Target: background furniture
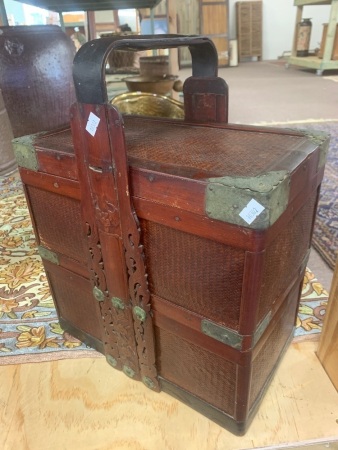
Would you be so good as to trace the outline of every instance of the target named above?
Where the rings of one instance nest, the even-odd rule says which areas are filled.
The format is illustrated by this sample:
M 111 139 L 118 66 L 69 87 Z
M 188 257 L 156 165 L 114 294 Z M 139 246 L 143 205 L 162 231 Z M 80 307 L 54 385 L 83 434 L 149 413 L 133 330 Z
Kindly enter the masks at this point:
M 237 33 L 238 45 L 238 55 L 240 61 L 247 58 L 257 57 L 260 61 L 262 58 L 262 1 L 238 1 L 236 5 Z
M 88 12 L 88 19 L 89 33 L 91 37 L 94 38 L 94 34 L 89 32 L 91 29 L 95 28 L 95 23 L 93 23 L 93 12 L 96 11 L 113 10 L 133 8 L 137 9 L 142 8 L 153 8 L 163 0 L 84 0 L 18 0 L 19 2 L 49 10 L 54 11 L 59 13 L 61 26 L 63 25 L 63 19 L 62 14 L 63 12 L 84 11 Z M 5 0 L 0 0 L 0 21 L 2 25 L 8 25 L 8 23 L 4 1 Z
M 177 19 L 177 30 L 179 34 L 193 35 L 198 34 L 208 36 L 215 44 L 218 54 L 218 63 L 219 67 L 227 67 L 229 64 L 229 0 L 210 1 L 204 0 L 187 0 L 183 2 L 176 1 Z M 191 67 L 191 57 L 188 49 L 184 48 L 179 49 L 179 62 L 180 68 Z M 167 5 L 170 6 L 172 0 L 167 0 Z
M 318 357 L 338 392 L 338 264 L 337 262 L 331 288 L 328 306 L 324 321 L 323 329 L 318 350 Z
M 318 53 L 318 57 L 322 58 L 324 54 L 327 36 L 328 24 L 323 24 L 323 32 L 321 44 L 320 49 Z M 336 26 L 336 30 L 334 39 L 334 43 L 331 58 L 333 60 L 338 60 L 338 23 Z
M 59 12 L 74 11 L 92 11 L 134 8 L 145 8 L 149 7 L 152 8 L 161 2 L 163 0 L 19 0 L 20 2 L 46 9 Z
M 326 70 L 338 69 L 338 61 L 332 60 L 332 53 L 334 42 L 335 34 L 338 18 L 338 0 L 294 0 L 294 4 L 297 8 L 296 21 L 292 54 L 288 59 L 287 67 L 290 64 L 313 69 L 316 69 L 318 75 L 322 75 L 323 71 Z M 298 31 L 298 25 L 302 18 L 303 10 L 303 6 L 308 5 L 331 5 L 331 9 L 325 42 L 325 49 L 322 59 L 317 56 L 299 57 L 296 56 L 297 35 Z

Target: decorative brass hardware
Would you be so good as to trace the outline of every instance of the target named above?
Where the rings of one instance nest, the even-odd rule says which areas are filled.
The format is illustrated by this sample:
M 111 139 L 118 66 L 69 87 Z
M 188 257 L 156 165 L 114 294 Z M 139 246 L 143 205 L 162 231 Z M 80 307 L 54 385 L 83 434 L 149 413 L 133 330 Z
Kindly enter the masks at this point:
M 326 132 L 319 131 L 311 129 L 299 129 L 301 130 L 296 130 L 301 132 L 315 144 L 320 146 L 320 154 L 318 168 L 319 169 L 323 167 L 326 161 L 328 151 L 329 147 L 330 137 Z
M 289 200 L 289 181 L 290 177 L 287 171 L 273 171 L 254 177 L 232 177 L 228 176 L 215 178 L 210 178 L 206 191 L 206 202 L 205 206 L 208 217 L 237 225 L 240 225 L 254 229 L 265 229 L 272 225 L 281 215 L 287 208 Z M 245 222 L 239 214 L 247 205 L 252 198 L 256 200 L 266 209 L 251 223 Z
M 12 143 L 17 162 L 20 167 L 23 167 L 33 171 L 37 171 L 39 166 L 38 165 L 38 161 L 36 155 L 35 149 L 33 144 L 36 138 L 43 133 L 34 134 L 20 137 L 19 137 L 12 140 Z
M 56 254 L 50 250 L 42 246 L 38 246 L 38 251 L 41 258 L 47 260 L 52 263 L 59 265 L 59 262 L 57 254 Z
M 145 385 L 147 387 L 150 389 L 153 389 L 155 386 L 154 382 L 148 377 L 146 376 L 145 375 L 142 379 L 142 381 Z
M 102 290 L 101 290 L 97 287 L 95 286 L 93 289 L 93 294 L 96 300 L 100 302 L 105 300 L 105 296 Z
M 106 359 L 109 364 L 113 367 L 116 367 L 117 365 L 117 360 L 113 357 L 110 355 L 106 355 Z
M 113 305 L 116 309 L 124 310 L 125 306 L 123 302 L 120 298 L 116 297 L 112 297 L 111 301 Z
M 244 336 L 230 329 L 205 319 L 201 320 L 201 329 L 203 333 L 233 348 L 241 350 Z M 271 310 L 260 323 L 257 327 L 252 337 L 252 344 L 251 348 L 253 348 L 259 340 L 265 331 L 269 324 L 271 320 L 272 316 Z
M 123 369 L 123 371 L 128 377 L 133 378 L 135 375 L 135 371 L 131 368 L 125 365 L 124 364 L 122 371 Z
M 253 346 L 255 346 L 258 341 L 263 334 L 271 320 L 272 315 L 271 310 L 260 323 L 256 329 L 253 339 Z
M 238 349 L 242 349 L 242 344 L 243 336 L 239 334 L 234 331 L 205 319 L 201 320 L 201 328 L 203 333 L 217 340 L 234 348 Z
M 136 318 L 142 322 L 145 320 L 147 315 L 145 311 L 141 307 L 137 306 L 136 305 L 133 309 L 134 314 Z

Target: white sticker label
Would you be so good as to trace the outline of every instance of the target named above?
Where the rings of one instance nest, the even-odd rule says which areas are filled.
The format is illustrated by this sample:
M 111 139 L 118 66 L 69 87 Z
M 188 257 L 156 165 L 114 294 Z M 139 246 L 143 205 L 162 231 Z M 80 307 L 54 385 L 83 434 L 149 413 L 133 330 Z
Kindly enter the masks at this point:
M 100 121 L 100 120 L 101 119 L 91 112 L 88 118 L 86 129 L 92 136 L 95 136 L 96 131 Z
M 251 224 L 261 213 L 265 208 L 265 207 L 258 203 L 256 200 L 252 199 L 247 205 L 239 214 L 239 215 L 246 223 Z

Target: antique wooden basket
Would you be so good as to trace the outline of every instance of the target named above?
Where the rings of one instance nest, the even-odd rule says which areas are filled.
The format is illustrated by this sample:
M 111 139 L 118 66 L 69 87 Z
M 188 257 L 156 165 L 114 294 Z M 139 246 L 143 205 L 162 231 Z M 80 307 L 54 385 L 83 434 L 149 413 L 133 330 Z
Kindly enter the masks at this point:
M 38 243 L 62 327 L 105 355 L 109 364 L 155 391 L 164 390 L 237 434 L 245 432 L 283 352 L 292 336 L 305 266 L 308 257 L 319 189 L 322 180 L 328 136 L 288 130 L 227 124 L 228 89 L 224 80 L 217 77 L 217 53 L 211 41 L 203 37 L 166 36 L 158 38 L 143 37 L 93 40 L 81 48 L 74 61 L 74 77 L 78 101 L 72 108 L 71 129 L 58 130 L 15 140 L 16 153 Z M 122 115 L 108 102 L 103 75 L 106 58 L 112 49 L 136 50 L 182 46 L 189 46 L 193 61 L 193 75 L 184 84 L 185 120 L 176 120 Z

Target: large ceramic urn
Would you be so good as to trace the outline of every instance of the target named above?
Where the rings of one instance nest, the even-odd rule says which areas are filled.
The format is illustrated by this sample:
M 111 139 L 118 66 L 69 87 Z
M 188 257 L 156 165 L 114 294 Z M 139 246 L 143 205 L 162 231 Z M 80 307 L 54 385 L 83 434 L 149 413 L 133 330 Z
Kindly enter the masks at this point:
M 69 123 L 69 110 L 71 105 L 75 100 L 74 88 L 72 76 L 72 65 L 75 52 L 75 47 L 72 41 L 57 25 L 38 25 L 36 26 L 28 26 L 0 27 L 0 87 L 15 137 L 52 129 Z
M 9 119 L 4 103 L 1 91 L 0 89 L 0 177 L 8 174 L 14 170 L 16 166 L 16 162 L 13 150 L 11 143 L 13 136 L 11 125 Z

